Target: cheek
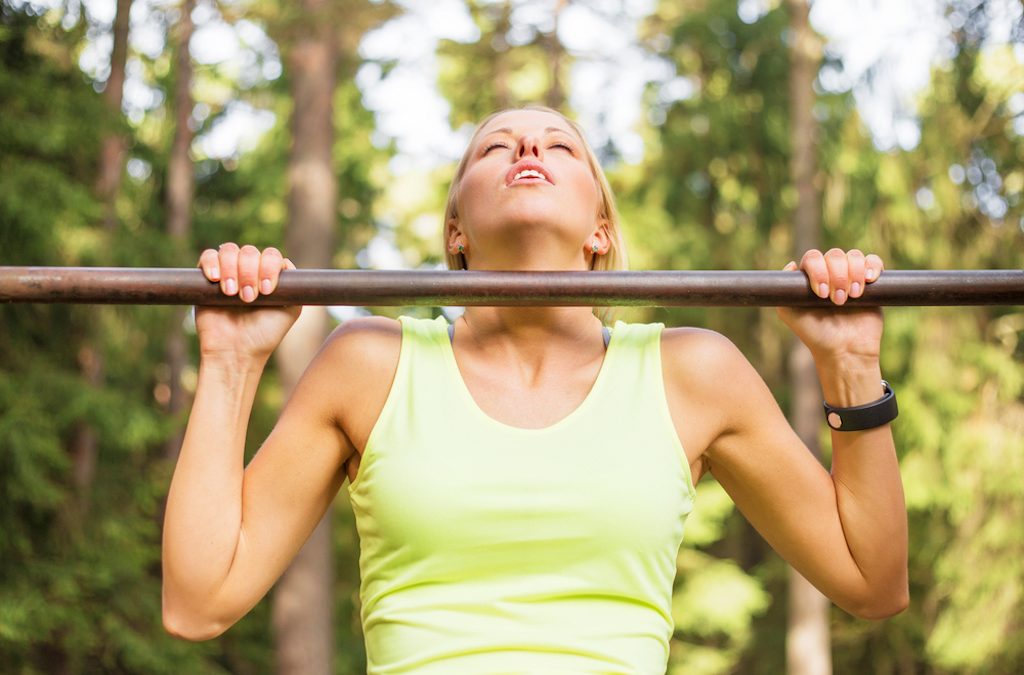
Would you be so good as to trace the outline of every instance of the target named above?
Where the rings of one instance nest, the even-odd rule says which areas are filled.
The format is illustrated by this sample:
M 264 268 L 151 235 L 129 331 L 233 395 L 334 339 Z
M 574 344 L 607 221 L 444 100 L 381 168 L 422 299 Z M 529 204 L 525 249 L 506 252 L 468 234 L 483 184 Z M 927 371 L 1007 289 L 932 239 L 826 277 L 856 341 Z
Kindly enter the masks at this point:
M 460 212 L 464 213 L 468 210 L 472 210 L 475 205 L 486 199 L 488 194 L 482 172 L 478 171 L 468 170 L 463 176 L 457 191 L 457 202 Z
M 593 205 L 593 209 L 594 213 L 599 214 L 602 209 L 602 201 L 600 189 L 594 177 L 589 173 L 575 177 L 574 182 L 574 194 L 577 195 L 582 207 L 586 205 Z

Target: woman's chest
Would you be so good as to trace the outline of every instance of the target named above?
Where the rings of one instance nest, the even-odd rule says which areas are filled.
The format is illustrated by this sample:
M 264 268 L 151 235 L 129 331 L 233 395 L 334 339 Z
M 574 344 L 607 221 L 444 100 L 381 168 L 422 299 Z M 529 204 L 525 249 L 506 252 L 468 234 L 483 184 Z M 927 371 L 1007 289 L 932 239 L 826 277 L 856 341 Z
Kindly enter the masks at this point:
M 600 359 L 584 364 L 554 366 L 541 373 L 532 374 L 510 368 L 500 369 L 486 363 L 464 360 L 459 362 L 460 375 L 466 390 L 475 406 L 486 416 L 508 426 L 529 429 L 538 429 L 552 426 L 570 415 L 584 403 L 593 389 L 601 367 Z

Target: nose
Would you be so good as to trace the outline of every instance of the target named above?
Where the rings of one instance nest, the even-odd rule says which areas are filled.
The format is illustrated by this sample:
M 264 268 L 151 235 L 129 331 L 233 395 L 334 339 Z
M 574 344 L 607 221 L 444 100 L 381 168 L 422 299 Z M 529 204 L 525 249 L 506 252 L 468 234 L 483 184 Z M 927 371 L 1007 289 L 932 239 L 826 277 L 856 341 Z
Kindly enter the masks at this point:
M 543 150 L 538 138 L 532 135 L 527 134 L 520 139 L 516 149 L 516 161 L 521 160 L 530 156 L 534 157 L 539 161 L 543 161 Z

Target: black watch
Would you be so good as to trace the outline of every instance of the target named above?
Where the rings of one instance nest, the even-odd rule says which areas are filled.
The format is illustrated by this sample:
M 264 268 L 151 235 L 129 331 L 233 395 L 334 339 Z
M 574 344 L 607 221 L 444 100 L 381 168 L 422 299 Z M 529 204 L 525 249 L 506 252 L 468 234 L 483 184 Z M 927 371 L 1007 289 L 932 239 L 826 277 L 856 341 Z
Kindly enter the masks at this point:
M 882 379 L 883 397 L 872 403 L 846 408 L 837 408 L 825 403 L 824 407 L 827 425 L 832 429 L 839 431 L 859 431 L 874 428 L 889 423 L 897 417 L 898 411 L 895 393 L 886 381 Z

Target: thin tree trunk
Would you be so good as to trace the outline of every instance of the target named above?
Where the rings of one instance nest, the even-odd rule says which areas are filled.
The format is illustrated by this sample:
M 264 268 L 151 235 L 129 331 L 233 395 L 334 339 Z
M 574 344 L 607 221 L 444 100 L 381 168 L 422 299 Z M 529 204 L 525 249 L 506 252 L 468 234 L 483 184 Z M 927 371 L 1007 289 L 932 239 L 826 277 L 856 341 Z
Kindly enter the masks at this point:
M 175 57 L 175 82 L 173 100 L 173 116 L 175 127 L 168 164 L 166 191 L 167 231 L 177 255 L 186 251 L 191 229 L 191 213 L 194 191 L 194 169 L 190 154 L 193 133 L 190 124 L 193 101 L 191 92 L 192 68 L 189 47 L 194 27 L 191 14 L 195 7 L 195 0 L 182 0 L 179 19 L 174 29 Z M 188 348 L 183 323 L 186 314 L 174 309 L 166 345 L 169 393 L 167 405 L 168 415 L 179 417 L 189 401 L 182 382 L 182 374 L 188 363 Z M 183 428 L 178 428 L 168 440 L 165 447 L 165 456 L 173 462 L 177 457 L 183 438 Z
M 99 438 L 95 427 L 87 420 L 81 420 L 75 427 L 69 442 L 69 449 L 72 460 L 72 480 L 77 494 L 79 523 L 85 518 L 89 505 L 89 498 L 97 467 L 99 447 Z M 104 92 L 109 118 L 113 126 L 120 123 L 128 48 L 128 38 L 132 0 L 118 0 L 113 27 L 113 45 L 109 75 Z M 104 230 L 109 234 L 116 226 L 116 202 L 123 167 L 124 141 L 120 134 L 114 132 L 103 138 L 101 145 L 96 192 L 104 204 Z M 90 387 L 99 388 L 104 380 L 104 363 L 98 336 L 100 332 L 97 315 L 92 315 L 77 355 L 81 374 Z
M 509 47 L 507 41 L 507 35 L 511 28 L 511 6 L 509 0 L 505 0 L 501 5 L 500 9 L 501 13 L 495 29 L 495 37 L 497 41 L 496 51 L 499 52 L 496 60 L 494 85 L 496 108 L 500 110 L 513 106 L 512 92 L 509 83 L 509 70 L 508 55 Z
M 334 243 L 337 185 L 332 162 L 333 131 L 332 102 L 336 81 L 337 47 L 326 10 L 329 5 L 323 0 L 303 0 L 303 11 L 310 21 L 309 28 L 292 43 L 286 57 L 294 106 L 292 117 L 293 142 L 288 169 L 289 191 L 289 222 L 286 238 L 286 254 L 300 267 L 330 267 Z M 277 672 L 281 675 L 326 675 L 332 671 L 333 649 L 333 574 L 330 509 L 278 583 L 272 605 L 272 622 L 276 645 Z M 323 307 L 307 307 L 276 353 L 285 392 L 290 392 L 326 336 L 329 321 Z
M 110 71 L 103 94 L 111 119 L 120 122 L 128 49 L 128 38 L 132 0 L 117 0 L 116 13 L 113 26 L 113 42 Z M 125 150 L 125 141 L 121 133 L 112 131 L 103 138 L 101 145 L 101 157 L 96 187 L 96 191 L 104 203 L 105 210 L 104 225 L 111 230 L 116 226 L 116 199 L 119 191 L 123 169 L 123 157 Z
M 546 104 L 553 109 L 561 110 L 565 104 L 567 99 L 564 82 L 562 77 L 566 52 L 558 36 L 558 29 L 562 13 L 569 4 L 569 0 L 557 0 L 554 10 L 554 27 L 550 34 L 544 37 L 544 48 L 547 54 L 551 72 L 551 85 L 546 94 Z
M 791 45 L 790 95 L 791 171 L 798 198 L 794 216 L 794 255 L 799 256 L 808 249 L 821 247 L 820 200 L 817 182 L 816 146 L 818 130 L 813 113 L 815 98 L 813 83 L 820 65 L 821 45 L 809 23 L 808 0 L 786 0 L 790 15 Z M 829 675 L 832 671 L 829 618 L 830 602 L 795 570 L 790 569 L 789 610 L 787 633 L 787 674 L 792 675 Z M 811 354 L 801 343 L 795 340 L 790 360 L 790 375 L 793 392 L 792 424 L 797 433 L 820 460 L 818 437 L 821 426 L 820 388 Z

